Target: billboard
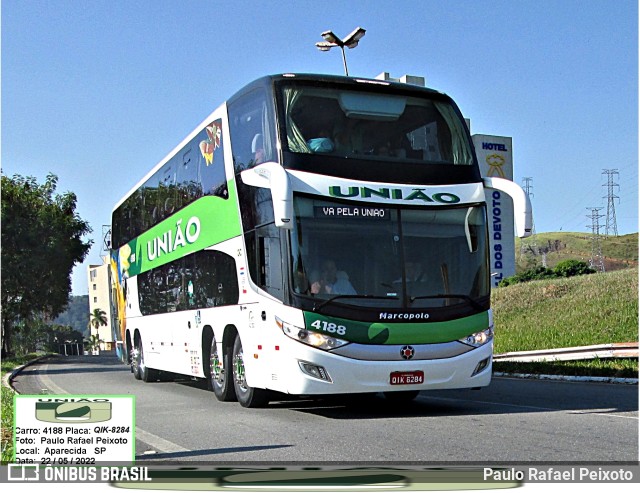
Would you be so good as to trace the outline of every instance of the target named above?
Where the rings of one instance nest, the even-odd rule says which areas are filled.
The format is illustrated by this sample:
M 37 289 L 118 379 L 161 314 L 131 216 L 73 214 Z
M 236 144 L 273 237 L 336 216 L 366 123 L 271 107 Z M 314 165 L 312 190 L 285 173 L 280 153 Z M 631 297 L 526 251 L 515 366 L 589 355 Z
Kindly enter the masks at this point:
M 514 213 L 512 199 L 503 192 L 488 189 L 485 193 L 486 197 L 488 217 L 490 242 L 490 265 L 492 276 L 492 285 L 497 286 L 502 279 L 516 274 Z M 511 137 L 476 134 L 472 137 L 482 176 L 503 178 L 513 181 L 513 165 L 512 142 Z

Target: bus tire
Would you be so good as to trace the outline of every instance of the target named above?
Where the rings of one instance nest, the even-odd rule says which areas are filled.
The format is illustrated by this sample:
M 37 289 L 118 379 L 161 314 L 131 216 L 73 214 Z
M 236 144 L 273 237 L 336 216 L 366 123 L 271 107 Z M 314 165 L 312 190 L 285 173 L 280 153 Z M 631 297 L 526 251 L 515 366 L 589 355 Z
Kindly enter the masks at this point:
M 213 391 L 216 397 L 219 401 L 226 402 L 237 401 L 236 397 L 235 390 L 229 369 L 231 368 L 231 358 L 230 351 L 224 351 L 221 360 L 217 349 L 215 337 L 212 335 L 208 351 L 208 358 L 209 364 L 207 376 L 207 381 L 209 390 Z
M 253 408 L 266 406 L 269 401 L 269 394 L 267 390 L 263 389 L 253 388 L 247 385 L 246 380 L 243 351 L 240 337 L 237 333 L 233 348 L 232 364 L 233 370 L 233 382 L 237 399 L 241 406 L 248 408 Z
M 141 349 L 141 343 L 138 337 L 136 336 L 134 344 L 130 352 L 130 364 L 131 372 L 136 380 L 141 380 L 141 373 L 139 368 L 140 358 L 139 353 Z
M 418 395 L 420 391 L 418 390 L 410 390 L 406 391 L 402 391 L 386 392 L 383 393 L 386 399 L 391 402 L 396 403 L 405 403 L 413 401 Z
M 159 374 L 158 370 L 150 368 L 145 364 L 143 346 L 141 339 L 142 338 L 138 338 L 138 343 L 136 347 L 134 362 L 135 360 L 134 377 L 145 382 L 150 382 L 158 380 Z

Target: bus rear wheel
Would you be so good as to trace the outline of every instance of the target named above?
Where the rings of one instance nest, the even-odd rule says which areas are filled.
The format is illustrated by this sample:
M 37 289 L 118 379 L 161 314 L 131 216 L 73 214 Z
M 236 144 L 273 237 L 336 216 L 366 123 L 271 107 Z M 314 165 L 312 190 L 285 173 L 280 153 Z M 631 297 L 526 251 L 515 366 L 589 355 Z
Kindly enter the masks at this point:
M 146 382 L 157 381 L 159 377 L 159 372 L 158 370 L 147 367 L 144 358 L 144 354 L 142 341 L 140 337 L 138 337 L 133 353 L 132 364 L 133 372 L 136 379 Z
M 233 368 L 233 382 L 236 396 L 239 403 L 244 407 L 249 408 L 262 407 L 268 404 L 269 400 L 269 395 L 267 390 L 263 389 L 253 388 L 247 385 L 246 378 L 242 345 L 239 334 L 236 337 L 233 348 L 232 366 Z
M 218 352 L 215 337 L 212 337 L 209 350 L 209 364 L 208 385 L 209 389 L 213 391 L 217 399 L 224 402 L 235 401 L 236 397 L 235 388 L 229 374 L 229 370 L 231 367 L 231 356 L 228 351 L 224 351 L 221 358 Z

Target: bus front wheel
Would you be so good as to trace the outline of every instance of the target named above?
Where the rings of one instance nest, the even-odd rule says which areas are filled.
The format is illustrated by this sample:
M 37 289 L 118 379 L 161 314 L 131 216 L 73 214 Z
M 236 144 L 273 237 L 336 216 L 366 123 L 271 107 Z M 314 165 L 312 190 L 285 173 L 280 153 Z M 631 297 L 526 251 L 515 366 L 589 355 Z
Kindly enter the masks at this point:
M 268 390 L 263 389 L 253 388 L 247 385 L 244 362 L 244 356 L 240 336 L 236 334 L 236 337 L 233 348 L 232 366 L 233 368 L 233 381 L 236 395 L 238 401 L 242 406 L 247 408 L 262 407 L 268 404 L 269 398 Z

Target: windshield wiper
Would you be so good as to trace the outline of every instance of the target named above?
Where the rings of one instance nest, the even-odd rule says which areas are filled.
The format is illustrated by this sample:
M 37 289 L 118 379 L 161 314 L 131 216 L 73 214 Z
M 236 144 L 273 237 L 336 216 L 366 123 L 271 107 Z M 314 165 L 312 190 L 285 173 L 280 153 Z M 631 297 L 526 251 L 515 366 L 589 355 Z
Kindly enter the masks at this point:
M 417 296 L 413 296 L 409 297 L 409 302 L 412 303 L 417 300 L 424 299 L 447 299 L 449 298 L 462 299 L 468 302 L 471 306 L 480 311 L 481 311 L 485 308 L 481 305 L 471 297 L 467 295 L 463 294 L 437 294 L 439 295 Z
M 336 295 L 326 300 L 318 305 L 314 305 L 313 310 L 314 312 L 318 310 L 337 299 L 345 298 L 356 299 L 375 299 L 394 300 L 398 300 L 398 297 L 388 296 L 366 295 Z

